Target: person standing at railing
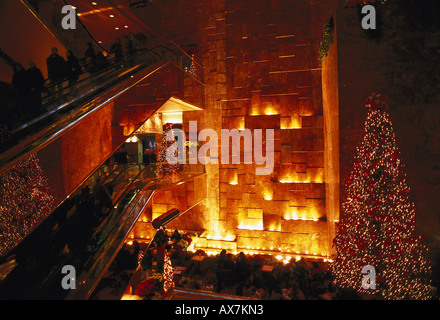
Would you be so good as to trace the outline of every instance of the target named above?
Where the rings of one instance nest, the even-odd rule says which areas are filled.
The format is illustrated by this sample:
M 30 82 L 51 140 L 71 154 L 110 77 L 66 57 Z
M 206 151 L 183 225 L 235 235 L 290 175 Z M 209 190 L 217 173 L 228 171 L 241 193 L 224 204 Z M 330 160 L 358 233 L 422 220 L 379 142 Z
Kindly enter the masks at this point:
M 68 81 L 68 85 L 70 89 L 70 94 L 74 96 L 78 93 L 78 89 L 75 86 L 79 78 L 79 76 L 81 72 L 81 67 L 78 60 L 75 56 L 72 51 L 68 50 L 66 53 L 66 77 Z
M 51 54 L 47 59 L 48 78 L 52 87 L 52 92 L 57 91 L 57 97 L 59 97 L 63 94 L 60 92 L 63 88 L 63 82 L 65 78 L 66 70 L 66 62 L 63 57 L 58 54 L 58 50 L 56 47 L 52 47 Z

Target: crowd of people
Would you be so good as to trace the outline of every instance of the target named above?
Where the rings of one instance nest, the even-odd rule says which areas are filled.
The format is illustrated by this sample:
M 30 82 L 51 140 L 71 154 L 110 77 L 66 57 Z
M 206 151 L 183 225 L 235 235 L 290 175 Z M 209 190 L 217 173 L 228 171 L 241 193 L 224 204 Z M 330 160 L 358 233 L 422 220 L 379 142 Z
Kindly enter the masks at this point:
M 189 288 L 207 290 L 220 293 L 224 293 L 251 298 L 266 300 L 307 300 L 334 299 L 341 295 L 333 286 L 331 274 L 326 269 L 326 263 L 310 262 L 303 258 L 299 261 L 292 259 L 286 264 L 270 257 L 266 257 L 259 255 L 246 255 L 242 252 L 234 255 L 223 250 L 218 256 L 206 258 L 200 268 L 191 268 L 185 276 L 198 281 L 188 281 L 182 285 Z M 261 267 L 265 264 L 271 266 L 271 270 L 266 270 Z
M 298 260 L 293 258 L 287 263 L 280 261 L 270 255 L 247 255 L 242 252 L 233 254 L 223 250 L 217 255 L 208 255 L 200 249 L 195 252 L 182 250 L 182 241 L 192 242 L 186 233 L 182 235 L 176 230 L 172 232 L 160 228 L 148 248 L 144 248 L 135 252 L 145 252 L 141 257 L 141 266 L 131 280 L 133 293 L 140 283 L 147 281 L 156 274 L 164 272 L 164 260 L 165 252 L 171 252 L 172 267 L 176 270 L 182 270 L 178 274 L 174 274 L 174 282 L 176 287 L 208 291 L 215 293 L 226 294 L 264 300 L 348 300 L 364 299 L 353 290 L 334 287 L 332 275 L 328 269 L 328 264 L 323 262 L 309 261 L 304 258 Z M 119 277 L 117 271 L 112 276 Z M 119 273 L 124 270 L 128 268 L 120 268 Z M 195 256 L 202 256 L 202 258 L 194 259 Z M 129 246 L 124 249 L 130 250 Z
M 20 115 L 21 120 L 28 121 L 43 113 L 42 98 L 44 92 L 55 100 L 65 96 L 64 88 L 69 88 L 68 96 L 73 97 L 77 96 L 79 91 L 76 85 L 81 75 L 84 71 L 94 74 L 107 68 L 113 63 L 116 68 L 119 68 L 125 64 L 132 63 L 137 49 L 137 43 L 132 33 L 127 36 L 128 40 L 126 46 L 127 62 L 124 58 L 124 51 L 120 38 L 116 38 L 115 42 L 111 47 L 108 53 L 114 56 L 114 61 L 109 62 L 100 49 L 96 52 L 91 42 L 87 43 L 87 48 L 83 59 L 78 59 L 70 49 L 66 51 L 65 57 L 60 55 L 56 47 L 51 47 L 51 54 L 46 58 L 47 76 L 47 81 L 44 77 L 41 69 L 37 67 L 34 61 L 29 61 L 26 67 L 19 63 L 15 63 L 13 67 L 14 71 L 11 84 L 15 91 L 20 109 L 14 111 Z
M 66 59 L 58 54 L 58 48 L 52 47 L 50 56 L 46 59 L 47 65 L 49 83 L 47 83 L 40 69 L 39 69 L 32 60 L 27 63 L 27 69 L 20 63 L 15 63 L 13 77 L 11 83 L 15 89 L 18 95 L 18 103 L 21 108 L 20 112 L 25 120 L 29 120 L 42 113 L 42 93 L 46 92 L 48 94 L 54 93 L 57 98 L 61 97 L 61 91 L 63 88 L 63 81 L 68 80 L 68 85 L 73 87 L 78 80 L 82 69 L 78 59 L 69 49 L 66 53 Z

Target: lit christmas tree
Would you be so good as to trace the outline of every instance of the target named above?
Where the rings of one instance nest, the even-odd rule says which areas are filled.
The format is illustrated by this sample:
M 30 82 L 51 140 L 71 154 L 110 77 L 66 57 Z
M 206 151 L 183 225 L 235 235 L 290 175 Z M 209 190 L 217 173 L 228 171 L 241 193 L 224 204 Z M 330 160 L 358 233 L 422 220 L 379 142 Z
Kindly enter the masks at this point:
M 45 218 L 51 211 L 53 202 L 53 198 L 49 193 L 47 181 L 44 176 L 37 157 L 34 154 L 21 162 L 4 174 L 0 176 L 0 256 L 14 247 L 27 235 L 32 231 L 35 226 Z
M 163 288 L 164 292 L 166 292 L 170 289 L 174 287 L 174 274 L 170 256 L 171 256 L 171 253 L 167 251 L 164 255 L 164 264 L 163 277 L 164 281 Z
M 336 256 L 330 267 L 335 278 L 335 285 L 344 288 L 352 288 L 361 293 L 375 293 L 386 299 L 429 299 L 433 293 L 433 288 L 430 283 L 430 267 L 425 256 L 427 249 L 420 236 L 415 236 L 415 204 L 409 200 L 409 192 L 395 140 L 392 123 L 385 111 L 389 102 L 387 97 L 374 93 L 367 99 L 366 106 L 369 110 L 365 125 L 365 133 L 363 142 L 357 149 L 354 167 L 347 184 L 347 198 L 343 205 L 343 214 L 334 242 Z M 360 272 L 366 264 L 375 267 L 375 290 L 362 285 L 364 275 Z
M 167 173 L 176 173 L 180 172 L 180 166 L 177 160 L 178 154 L 178 148 L 177 148 L 175 136 L 172 123 L 166 123 L 162 138 L 160 150 L 159 149 L 158 162 L 159 162 L 157 170 L 160 175 L 162 172 Z
M 195 56 L 193 53 L 191 56 L 191 62 L 190 66 L 187 70 L 187 71 L 191 76 L 196 77 L 197 77 L 196 67 L 195 64 L 195 59 L 194 61 Z

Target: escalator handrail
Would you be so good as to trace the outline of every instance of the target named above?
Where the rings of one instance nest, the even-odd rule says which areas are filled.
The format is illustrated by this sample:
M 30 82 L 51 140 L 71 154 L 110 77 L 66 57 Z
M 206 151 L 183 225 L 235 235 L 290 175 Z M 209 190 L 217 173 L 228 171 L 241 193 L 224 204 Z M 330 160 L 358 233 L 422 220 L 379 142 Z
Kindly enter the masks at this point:
M 47 276 L 43 282 L 39 286 L 40 290 L 41 289 L 45 287 L 50 283 L 51 283 L 55 276 L 59 275 L 61 269 L 71 258 L 70 254 L 69 256 L 65 256 L 60 262 L 57 267 L 52 270 Z M 139 164 L 130 166 L 128 166 L 128 168 L 135 167 L 137 167 Z M 102 226 L 102 222 L 97 229 L 98 231 Z M 95 232 L 92 234 L 96 234 L 96 230 Z M 126 170 L 127 168 L 123 169 Z
M 53 278 L 54 277 L 58 274 L 61 269 L 70 258 L 71 257 L 67 256 L 58 264 L 58 267 L 53 270 L 48 274 L 43 283 L 40 284 L 40 289 L 47 285 L 46 284 L 51 282 Z M 63 225 L 62 228 L 54 235 L 56 236 L 63 232 L 61 231 L 69 226 Z M 130 166 L 124 168 L 124 171 L 130 168 L 139 166 L 139 164 Z M 72 218 L 75 218 L 74 214 L 78 214 L 78 212 L 76 212 L 72 214 Z M 97 230 L 102 226 L 102 223 L 101 223 Z M 68 223 L 68 221 L 65 222 Z
M 121 229 L 132 215 L 133 210 L 136 208 L 136 204 L 140 202 L 140 197 L 146 193 L 149 189 L 151 191 L 148 198 L 145 202 L 144 207 L 148 204 L 156 190 L 152 188 L 151 184 L 153 184 L 161 178 L 156 178 L 152 180 L 147 182 L 141 187 L 133 198 L 133 201 L 128 205 L 123 210 L 119 215 L 117 220 Z M 96 268 L 99 263 L 101 258 L 105 256 L 105 250 L 97 250 L 87 261 L 84 265 L 83 272 L 80 274 L 87 274 L 80 278 L 88 278 L 87 276 Z M 85 297 L 87 299 L 92 292 L 93 292 L 93 288 L 97 285 L 100 279 L 105 272 L 112 260 L 113 259 L 109 259 L 103 267 L 98 277 L 94 282 L 92 286 L 88 291 Z M 118 236 L 117 232 L 112 231 L 110 234 L 114 237 L 110 242 L 110 243 L 114 241 Z M 117 245 L 118 247 L 113 254 L 113 258 L 122 246 L 122 240 Z M 101 247 L 105 244 L 105 248 L 108 248 L 108 240 L 104 243 L 102 243 L 97 247 Z M 77 295 L 78 291 L 81 291 L 81 289 L 77 287 L 77 291 L 73 294 Z M 134 219 L 133 225 L 137 219 Z M 128 234 L 126 232 L 124 239 Z M 127 214 L 128 209 L 131 211 Z M 111 229 L 114 230 L 114 227 Z
M 132 190 L 132 187 L 138 179 L 138 177 L 142 175 L 144 171 L 148 170 L 151 168 L 156 166 L 158 164 L 151 165 L 147 166 L 137 174 L 137 175 L 127 186 L 124 191 L 118 198 L 113 205 L 113 206 L 109 211 L 106 218 L 104 220 L 101 224 L 97 229 L 93 235 L 93 237 L 97 237 L 99 232 L 101 232 L 103 228 L 110 226 L 111 229 L 114 225 L 115 224 L 109 224 L 111 223 L 110 219 L 116 216 L 115 212 L 120 206 L 121 201 L 126 197 L 128 192 Z M 163 171 L 161 176 L 157 176 L 146 182 L 143 184 L 149 183 L 152 181 L 156 181 L 163 178 L 164 174 L 163 175 Z
M 149 184 L 162 179 L 155 179 L 146 183 L 140 187 L 134 199 L 124 210 L 118 217 L 119 222 L 117 232 L 114 229 L 108 234 L 113 236 L 113 238 L 104 242 L 99 246 L 103 250 L 96 250 L 94 255 L 88 259 L 88 261 L 84 266 L 83 271 L 78 279 L 82 284 L 87 283 L 86 279 L 90 279 L 90 275 L 96 272 L 101 259 L 105 256 L 105 248 L 108 248 L 108 244 L 111 243 L 117 239 L 117 249 L 114 250 L 111 257 L 105 261 L 103 266 L 98 270 L 99 274 L 94 280 L 91 286 L 80 288 L 71 295 L 73 296 L 87 299 L 92 295 L 94 290 L 105 273 L 111 263 L 123 245 L 123 242 L 128 235 L 129 231 L 128 232 L 122 230 L 124 233 L 123 239 L 118 239 L 118 231 L 120 237 L 120 231 L 133 216 L 132 212 L 136 209 L 136 206 L 142 198 L 141 197 L 147 190 L 151 190 L 150 195 L 149 193 L 148 198 L 143 207 L 144 208 L 158 189 L 157 185 L 153 190 L 153 186 Z M 202 201 L 199 201 L 198 203 L 182 212 L 177 216 L 180 216 Z M 132 220 L 129 229 L 130 231 L 139 216 L 136 216 L 134 222 Z M 87 292 L 81 297 L 81 292 L 87 290 Z M 88 262 L 90 262 L 92 266 L 87 267 Z M 127 210 L 130 210 L 130 213 L 126 214 Z M 155 234 L 156 237 L 157 232 Z
M 134 196 L 131 203 L 141 194 L 142 190 L 145 190 L 150 184 L 154 183 L 162 178 L 163 178 L 163 174 L 162 176 L 157 176 L 145 182 L 141 188 L 140 187 L 137 193 L 135 198 Z M 92 255 L 82 264 L 83 266 L 83 270 L 85 270 L 87 266 L 88 263 L 90 263 L 92 258 L 96 256 L 96 254 L 102 252 L 100 251 L 96 251 L 92 253 Z M 130 208 L 130 205 L 127 205 L 119 214 L 117 217 L 116 222 L 122 218 L 128 216 L 124 213 Z M 92 239 L 98 235 L 99 229 L 98 229 L 91 238 Z M 127 188 L 127 192 L 131 190 L 133 190 L 129 187 L 133 185 L 131 183 Z M 94 264 L 92 261 L 92 266 L 88 269 L 90 270 L 97 262 L 96 260 Z M 102 228 L 107 227 L 101 223 L 100 228 Z M 58 272 L 54 272 L 52 276 L 56 276 Z M 110 230 L 114 229 L 114 224 L 111 224 L 112 228 Z M 149 166 L 148 166 L 143 170 L 147 170 Z M 125 218 L 124 220 L 121 224 L 121 225 L 125 222 Z M 152 194 L 148 197 L 151 198 Z M 111 223 L 108 221 L 107 219 L 107 223 Z M 138 176 L 142 173 L 141 171 Z M 148 203 L 149 199 L 148 201 L 145 203 Z M 134 179 L 133 182 L 135 181 Z M 108 218 L 111 216 L 107 217 Z
M 28 146 L 32 150 L 24 150 L 18 155 L 5 157 L 0 166 L 2 172 L 7 170 L 14 164 L 23 158 L 31 152 L 35 150 L 36 146 L 41 147 L 45 145 L 66 130 L 61 130 L 59 132 L 51 134 L 57 124 L 65 126 L 67 131 L 70 126 L 63 121 L 67 117 L 71 119 L 85 116 L 90 112 L 99 108 L 108 101 L 103 95 L 100 103 L 97 99 L 93 105 L 85 101 L 90 101 L 90 96 L 107 93 L 108 94 L 115 90 L 117 84 L 134 77 L 135 75 L 139 75 L 145 68 L 153 68 L 155 64 L 151 64 L 147 63 L 139 64 L 123 73 L 123 77 L 107 77 L 111 79 L 85 92 L 68 102 L 63 104 L 38 118 L 33 120 L 23 127 L 22 126 L 11 134 L 9 141 L 0 146 L 0 153 L 3 154 L 8 150 L 21 144 L 31 136 L 38 141 L 33 141 L 32 146 Z M 168 63 L 156 67 L 152 73 Z M 52 129 L 48 133 L 48 124 Z M 37 129 L 40 134 L 34 134 Z M 182 66 L 175 65 L 182 70 Z M 80 110 L 78 106 L 83 106 Z M 107 97 L 110 99 L 115 96 Z M 147 52 L 151 55 L 151 52 Z
M 140 70 L 124 75 L 124 79 L 116 79 L 102 87 L 97 88 L 93 94 L 97 95 L 101 94 L 101 101 L 94 101 L 94 104 L 79 101 L 75 101 L 73 105 L 63 106 L 63 113 L 57 113 L 55 120 L 53 115 L 49 115 L 50 125 L 46 124 L 40 124 L 41 129 L 33 128 L 32 131 L 38 130 L 38 133 L 25 132 L 23 136 L 10 141 L 9 145 L 1 151 L 4 159 L 0 164 L 2 172 L 6 171 L 16 163 L 31 153 L 43 147 L 75 125 L 89 114 L 105 105 L 109 100 L 114 98 L 118 95 L 126 90 L 142 77 L 144 67 Z M 152 73 L 162 68 L 164 65 L 159 66 L 151 66 Z M 117 95 L 115 95 L 115 91 L 118 84 L 123 86 Z M 130 83 L 122 84 L 121 80 L 129 80 Z M 79 110 L 78 105 L 83 106 Z M 25 142 L 30 139 L 34 141 Z M 87 100 L 84 96 L 82 100 Z M 137 78 L 130 79 L 132 76 Z M 8 157 L 7 152 L 10 153 Z

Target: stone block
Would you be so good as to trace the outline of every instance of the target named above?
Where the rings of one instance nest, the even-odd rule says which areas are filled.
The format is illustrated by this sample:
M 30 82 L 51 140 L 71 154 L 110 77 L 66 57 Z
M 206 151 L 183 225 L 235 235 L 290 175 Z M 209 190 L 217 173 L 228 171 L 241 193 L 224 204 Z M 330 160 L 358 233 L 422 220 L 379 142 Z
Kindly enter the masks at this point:
M 308 152 L 304 154 L 306 157 L 306 159 L 307 167 L 312 168 L 312 167 L 323 168 L 324 166 L 324 152 L 319 151 L 317 152 Z
M 248 213 L 247 217 L 251 219 L 262 219 L 263 217 L 263 209 L 257 208 L 248 208 Z
M 285 145 L 281 145 L 280 159 L 280 163 L 283 164 L 291 164 L 292 162 L 292 149 L 291 145 L 289 145 L 283 144 Z
M 280 129 L 280 115 L 260 115 L 256 116 L 245 116 L 245 128 L 252 129 Z M 264 135 L 263 138 L 264 140 Z

